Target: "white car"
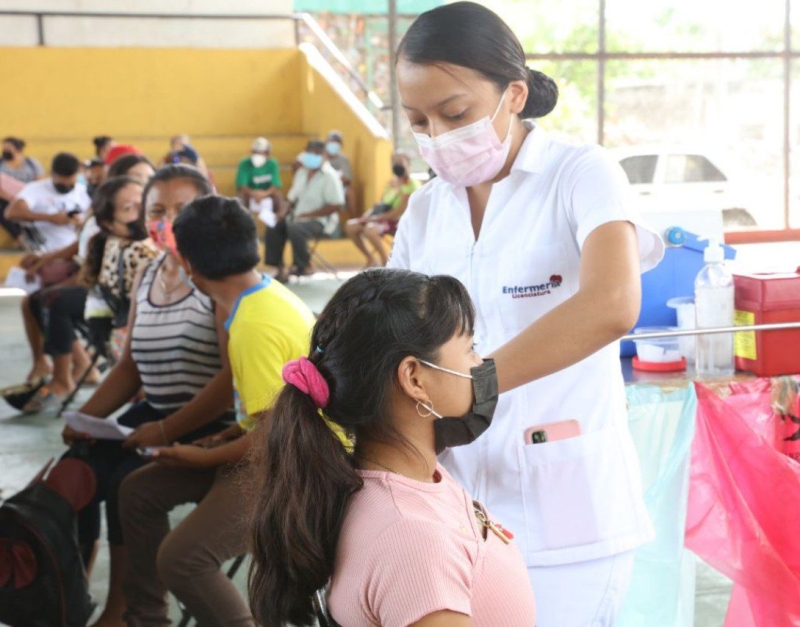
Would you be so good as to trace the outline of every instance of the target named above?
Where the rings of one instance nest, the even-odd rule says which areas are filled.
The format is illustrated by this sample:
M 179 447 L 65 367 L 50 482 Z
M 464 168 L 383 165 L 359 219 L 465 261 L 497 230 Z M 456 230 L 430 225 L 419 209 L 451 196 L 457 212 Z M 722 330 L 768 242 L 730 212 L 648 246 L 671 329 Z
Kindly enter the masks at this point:
M 680 148 L 648 147 L 633 147 L 610 150 L 627 175 L 640 211 L 644 213 L 651 212 L 707 210 L 711 209 L 721 211 L 725 228 L 756 226 L 756 221 L 745 207 L 747 203 L 718 164 L 703 151 Z

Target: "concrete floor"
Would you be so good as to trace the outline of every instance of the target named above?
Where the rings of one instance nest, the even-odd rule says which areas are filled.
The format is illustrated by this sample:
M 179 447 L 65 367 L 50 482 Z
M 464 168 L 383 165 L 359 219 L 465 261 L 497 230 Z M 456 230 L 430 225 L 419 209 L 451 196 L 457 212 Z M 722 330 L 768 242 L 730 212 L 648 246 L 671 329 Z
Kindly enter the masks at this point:
M 49 415 L 21 416 L 3 402 L 0 406 L 0 498 L 10 496 L 23 487 L 50 457 L 61 454 L 64 450 L 60 435 L 63 423 Z M 30 358 L 19 314 L 19 296 L 4 294 L 0 291 L 0 344 L 3 356 L 0 360 L 0 388 L 23 380 L 30 366 Z M 722 627 L 732 584 L 727 579 L 698 560 L 695 623 L 696 627 Z M 319 312 L 340 283 L 329 278 L 314 277 L 290 286 L 315 312 Z M 101 607 L 104 601 L 108 569 L 106 546 L 102 546 L 92 579 L 91 591 Z M 235 579 L 243 591 L 246 574 L 244 567 Z M 90 388 L 80 393 L 78 403 L 92 392 Z M 176 518 L 182 516 L 187 509 L 175 511 Z M 173 606 L 173 617 L 177 619 L 179 610 Z M 351 275 L 345 274 L 340 278 L 346 278 Z

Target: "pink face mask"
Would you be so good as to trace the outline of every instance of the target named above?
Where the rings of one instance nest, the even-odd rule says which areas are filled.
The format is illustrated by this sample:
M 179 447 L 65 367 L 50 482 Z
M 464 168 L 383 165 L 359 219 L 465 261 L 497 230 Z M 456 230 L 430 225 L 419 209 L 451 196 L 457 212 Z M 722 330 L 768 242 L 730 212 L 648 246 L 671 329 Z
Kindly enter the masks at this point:
M 466 126 L 455 129 L 433 138 L 421 133 L 413 133 L 422 157 L 440 178 L 452 184 L 463 187 L 470 187 L 492 180 L 499 172 L 505 163 L 510 150 L 511 140 L 511 119 L 506 139 L 501 142 L 497 136 L 492 123 L 498 113 L 505 96 L 505 91 L 492 117 L 487 116 Z

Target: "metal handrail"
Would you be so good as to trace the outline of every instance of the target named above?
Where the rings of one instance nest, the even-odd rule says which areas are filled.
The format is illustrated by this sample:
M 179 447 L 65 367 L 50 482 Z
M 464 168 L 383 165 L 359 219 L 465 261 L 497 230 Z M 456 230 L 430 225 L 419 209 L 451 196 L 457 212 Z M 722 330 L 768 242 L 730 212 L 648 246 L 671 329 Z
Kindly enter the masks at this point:
M 622 340 L 656 339 L 665 338 L 689 336 L 751 331 L 766 331 L 796 329 L 800 329 L 800 322 L 788 322 L 786 323 L 780 323 L 749 325 L 722 327 L 704 328 L 686 329 L 670 331 L 663 331 L 631 334 L 624 336 Z
M 293 13 L 293 17 L 304 24 L 319 41 L 325 49 L 346 71 L 350 77 L 354 80 L 361 90 L 365 92 L 371 104 L 379 110 L 385 110 L 389 109 L 378 95 L 366 85 L 360 74 L 355 69 L 350 62 L 327 34 L 309 13 Z M 299 41 L 299 34 L 297 37 Z
M 288 14 L 213 14 L 139 13 L 128 12 L 58 11 L 0 10 L 0 16 L 33 16 L 37 22 L 38 46 L 45 46 L 44 19 L 50 17 L 89 18 L 114 18 L 175 19 L 253 20 L 292 20 L 295 25 L 295 45 L 301 44 L 298 23 L 303 23 L 338 64 L 342 66 L 347 74 L 365 94 L 370 103 L 378 110 L 383 111 L 392 109 L 383 102 L 379 95 L 368 87 L 361 76 L 333 41 L 309 13 L 303 12 Z

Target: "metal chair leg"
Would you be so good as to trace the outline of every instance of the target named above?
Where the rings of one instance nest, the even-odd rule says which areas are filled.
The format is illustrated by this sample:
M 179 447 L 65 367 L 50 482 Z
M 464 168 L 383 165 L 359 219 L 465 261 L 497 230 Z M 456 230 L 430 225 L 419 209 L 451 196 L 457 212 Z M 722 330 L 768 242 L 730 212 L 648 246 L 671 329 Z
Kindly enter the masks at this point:
M 93 355 L 93 357 L 88 367 L 76 383 L 75 387 L 64 400 L 56 414 L 56 418 L 60 418 L 63 413 L 71 403 L 90 374 L 102 355 L 102 351 L 97 350 Z
M 309 253 L 311 258 L 328 273 L 333 275 L 336 280 L 339 280 L 338 269 L 318 251 L 318 246 L 320 242 L 320 239 L 316 239 L 309 243 Z

